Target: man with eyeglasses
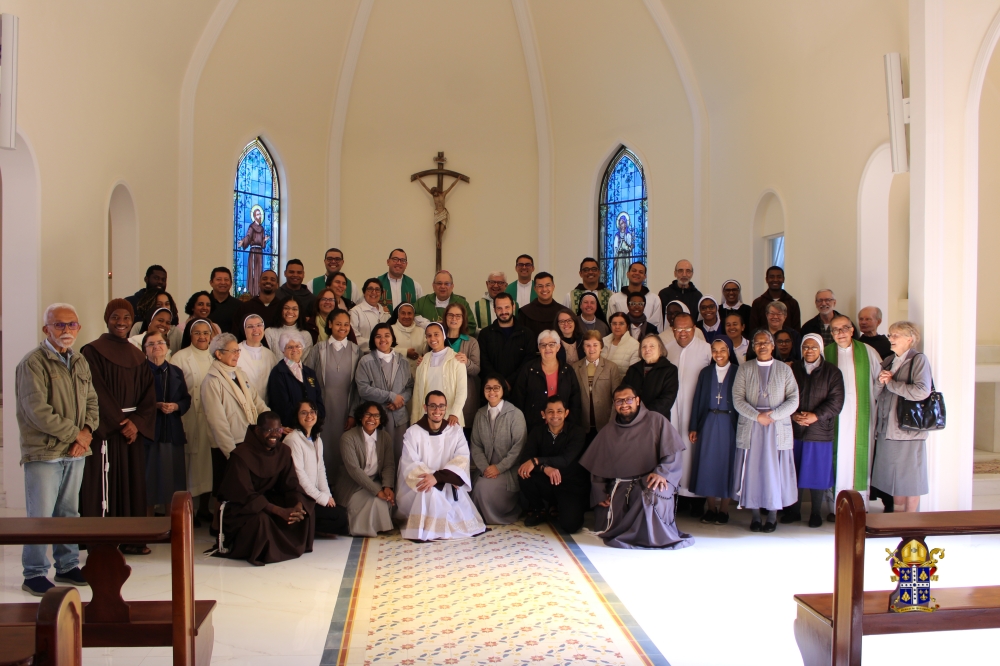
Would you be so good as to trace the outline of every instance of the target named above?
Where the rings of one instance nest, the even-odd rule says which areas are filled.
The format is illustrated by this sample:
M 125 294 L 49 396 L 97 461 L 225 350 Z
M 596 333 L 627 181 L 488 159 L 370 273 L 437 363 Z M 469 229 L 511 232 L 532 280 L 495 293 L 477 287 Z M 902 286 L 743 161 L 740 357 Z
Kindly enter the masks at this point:
M 486 282 L 487 289 L 483 297 L 475 302 L 473 309 L 476 325 L 481 330 L 492 324 L 495 319 L 494 304 L 494 300 L 499 293 L 504 293 L 508 285 L 504 271 L 494 271 L 488 275 Z
M 242 444 L 231 453 L 219 490 L 219 497 L 222 502 L 222 529 L 218 539 L 219 548 L 213 555 L 235 559 L 244 559 L 255 567 L 290 560 L 312 551 L 315 534 L 315 501 L 303 491 L 296 473 L 290 447 L 282 444 L 284 433 L 280 417 L 276 412 L 264 411 L 257 417 L 254 425 L 248 426 Z
M 835 310 L 837 300 L 832 289 L 820 289 L 815 296 L 815 303 L 818 314 L 803 324 L 801 331 L 801 336 L 811 333 L 819 334 L 823 338 L 824 346 L 833 344 L 834 340 L 831 330 L 831 323 L 835 317 L 845 316 Z
M 444 322 L 444 311 L 451 303 L 457 303 L 465 307 L 468 321 L 468 335 L 474 336 L 477 330 L 475 316 L 465 297 L 453 293 L 454 286 L 453 278 L 450 272 L 446 270 L 441 270 L 434 275 L 433 292 L 417 299 L 414 305 L 416 315 L 425 319 L 421 324 L 432 322 Z
M 410 277 L 405 274 L 408 263 L 407 253 L 402 249 L 396 248 L 390 252 L 387 262 L 388 271 L 377 278 L 383 287 L 383 303 L 393 312 L 402 302 L 414 303 L 424 295 L 421 285 Z
M 579 314 L 580 310 L 580 300 L 585 293 L 593 293 L 597 298 L 602 312 L 607 313 L 610 299 L 613 294 L 611 290 L 606 288 L 605 284 L 600 281 L 600 266 L 596 259 L 589 257 L 582 260 L 579 270 L 581 281 L 577 286 L 566 295 L 562 304 L 574 313 Z
M 854 338 L 855 328 L 847 316 L 837 315 L 831 320 L 831 332 L 835 343 L 824 347 L 825 360 L 837 366 L 842 371 L 845 393 L 844 404 L 838 418 L 833 444 L 835 455 L 835 484 L 833 490 L 826 494 L 830 509 L 828 520 L 834 522 L 834 499 L 841 490 L 854 489 L 862 494 L 867 509 L 875 440 L 876 400 L 883 387 L 877 378 L 881 370 L 881 357 L 873 348 Z
M 399 466 L 396 502 L 403 521 L 400 532 L 403 538 L 419 542 L 443 539 L 472 537 L 485 532 L 486 527 L 471 498 L 470 451 L 461 426 L 446 424 L 447 400 L 442 392 L 436 390 L 428 392 L 424 399 L 424 416 L 406 430 Z
M 661 331 L 665 331 L 664 306 L 658 295 L 650 291 L 644 283 L 646 279 L 646 266 L 641 262 L 634 262 L 630 265 L 627 275 L 629 284 L 621 286 L 620 292 L 614 294 L 609 300 L 606 314 L 610 319 L 610 315 L 619 312 L 628 313 L 628 296 L 633 293 L 640 293 L 645 297 L 646 303 L 643 311 L 647 321 Z
M 685 442 L 664 415 L 645 409 L 632 386 L 623 383 L 613 393 L 615 416 L 598 434 L 580 460 L 580 464 L 593 475 L 591 501 L 598 501 L 595 513 L 595 530 L 607 546 L 626 549 L 639 548 L 677 549 L 694 545 L 693 537 L 678 530 L 674 517 L 674 498 L 682 472 Z
M 99 426 L 98 399 L 88 361 L 72 349 L 80 330 L 79 316 L 72 305 L 56 302 L 46 308 L 43 317 L 44 340 L 18 363 L 15 373 L 15 397 L 28 517 L 79 517 L 79 498 L 86 457 L 91 455 L 92 434 Z M 22 558 L 24 582 L 21 588 L 35 596 L 41 596 L 54 585 L 47 578 L 50 565 L 44 544 L 24 545 Z M 79 585 L 88 585 L 79 568 L 79 549 L 77 544 L 53 544 L 53 554 L 57 582 Z
M 670 421 L 685 442 L 689 440 L 689 423 L 699 376 L 703 368 L 712 363 L 711 345 L 702 339 L 695 336 L 695 326 L 693 316 L 683 312 L 675 316 L 670 336 L 665 332 L 661 336 L 666 348 L 668 360 L 677 367 L 678 387 L 676 398 L 671 408 Z M 679 508 L 689 508 L 691 517 L 700 518 L 704 512 L 705 499 L 696 496 L 688 490 L 691 476 L 692 460 L 696 458 L 695 449 L 693 444 L 687 452 L 681 456 L 683 461 L 682 474 L 679 483 L 681 497 Z
M 515 301 L 518 308 L 524 307 L 537 298 L 533 277 L 534 269 L 533 259 L 530 255 L 522 254 L 517 257 L 515 268 L 517 276 L 517 280 L 507 286 L 506 291 Z
M 312 290 L 313 294 L 319 294 L 327 285 L 327 281 L 334 273 L 343 272 L 343 266 L 345 262 L 343 252 L 337 248 L 331 248 L 326 251 L 324 258 L 325 273 L 313 279 L 312 284 Z M 358 299 L 358 295 L 353 282 L 345 276 L 347 287 L 343 297 L 355 303 Z
M 369 351 L 369 339 L 372 331 L 377 324 L 387 322 L 392 315 L 387 306 L 382 303 L 383 297 L 383 292 L 381 284 L 377 278 L 369 278 L 364 284 L 362 292 L 364 299 L 350 310 L 351 325 L 362 353 L 366 355 Z

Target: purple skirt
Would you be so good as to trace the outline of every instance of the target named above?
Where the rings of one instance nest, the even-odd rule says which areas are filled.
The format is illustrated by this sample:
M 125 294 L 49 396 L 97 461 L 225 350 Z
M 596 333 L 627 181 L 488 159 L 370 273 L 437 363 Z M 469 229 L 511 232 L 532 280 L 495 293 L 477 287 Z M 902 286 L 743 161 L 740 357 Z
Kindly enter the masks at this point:
M 821 442 L 805 441 L 794 439 L 794 459 L 798 482 L 799 489 L 828 489 L 834 487 L 833 448 L 833 442 Z

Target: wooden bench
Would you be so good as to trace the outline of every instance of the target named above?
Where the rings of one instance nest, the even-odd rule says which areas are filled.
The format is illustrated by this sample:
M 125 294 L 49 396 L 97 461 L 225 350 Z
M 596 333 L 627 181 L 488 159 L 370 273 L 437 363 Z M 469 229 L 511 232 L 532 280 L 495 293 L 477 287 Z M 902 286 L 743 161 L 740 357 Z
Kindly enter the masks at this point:
M 1000 511 L 967 511 L 914 513 L 866 514 L 864 502 L 859 492 L 848 490 L 840 493 L 837 499 L 836 516 L 834 593 L 795 595 L 797 610 L 794 632 L 805 666 L 860 666 L 862 662 L 862 635 L 872 635 L 994 628 L 1000 628 L 1000 586 L 965 587 L 959 588 L 932 587 L 932 594 L 939 606 L 937 611 L 896 613 L 888 610 L 891 591 L 864 591 L 865 540 L 869 538 L 899 537 L 903 538 L 1000 533 Z M 887 563 L 884 573 L 887 577 L 891 574 Z
M 39 604 L 35 626 L 0 627 L 0 666 L 80 666 L 82 662 L 82 607 L 79 593 L 75 587 L 56 587 L 46 592 Z
M 173 495 L 170 518 L 0 518 L 0 545 L 22 544 L 85 543 L 88 549 L 87 561 L 82 570 L 92 590 L 92 601 L 83 604 L 82 643 L 84 647 L 173 646 L 173 666 L 192 666 L 210 663 L 214 640 L 212 614 L 216 601 L 194 601 L 194 550 L 192 521 L 193 507 L 190 493 L 178 492 Z M 118 547 L 122 543 L 171 543 L 172 597 L 171 601 L 123 601 L 121 590 L 131 571 Z M 33 627 L 39 605 L 32 603 L 19 604 L 0 604 L 0 627 Z

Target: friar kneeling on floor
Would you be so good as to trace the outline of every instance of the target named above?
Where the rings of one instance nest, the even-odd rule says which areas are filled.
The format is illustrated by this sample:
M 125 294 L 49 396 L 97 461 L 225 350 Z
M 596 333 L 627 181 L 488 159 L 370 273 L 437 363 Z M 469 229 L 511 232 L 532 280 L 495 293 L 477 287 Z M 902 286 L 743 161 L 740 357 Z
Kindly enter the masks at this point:
M 293 559 L 312 551 L 315 532 L 314 502 L 300 487 L 289 447 L 282 444 L 283 431 L 280 417 L 276 412 L 269 411 L 259 414 L 256 426 L 250 426 L 243 442 L 231 453 L 219 491 L 219 497 L 224 503 L 222 509 L 222 529 L 219 539 L 220 547 L 216 555 L 236 559 L 244 559 L 256 566 Z

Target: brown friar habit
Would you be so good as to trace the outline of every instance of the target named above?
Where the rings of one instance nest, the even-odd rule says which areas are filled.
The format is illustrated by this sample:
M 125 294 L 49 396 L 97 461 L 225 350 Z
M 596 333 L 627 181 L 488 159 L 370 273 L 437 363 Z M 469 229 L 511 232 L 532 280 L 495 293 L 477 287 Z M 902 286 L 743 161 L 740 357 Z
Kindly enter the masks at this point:
M 665 417 L 640 405 L 638 414 L 630 423 L 620 423 L 616 415 L 601 430 L 580 460 L 580 464 L 596 477 L 595 481 L 604 484 L 604 493 L 612 498 L 607 513 L 598 511 L 596 528 L 607 546 L 622 548 L 653 548 L 676 549 L 693 545 L 694 537 L 679 531 L 674 519 L 674 496 L 682 475 L 685 446 L 677 431 Z M 661 491 L 648 489 L 645 478 L 651 472 L 666 479 L 668 487 Z
M 106 333 L 80 350 L 90 366 L 99 403 L 100 423 L 92 443 L 93 454 L 87 457 L 81 486 L 79 511 L 82 516 L 112 516 L 117 517 L 146 516 L 145 460 L 143 438 L 155 437 L 155 393 L 152 374 L 144 354 L 126 339 Z M 131 446 L 121 432 L 121 422 L 127 418 L 137 427 L 139 434 Z
M 223 512 L 224 545 L 229 550 L 224 556 L 235 559 L 245 559 L 256 566 L 279 562 L 300 557 L 303 553 L 312 551 L 315 532 L 315 501 L 304 493 L 300 487 L 289 447 L 281 443 L 271 449 L 258 437 L 251 424 L 242 443 L 231 453 L 219 491 L 219 497 L 226 502 Z M 270 504 L 290 509 L 300 501 L 308 514 L 305 519 L 291 525 L 265 510 Z

